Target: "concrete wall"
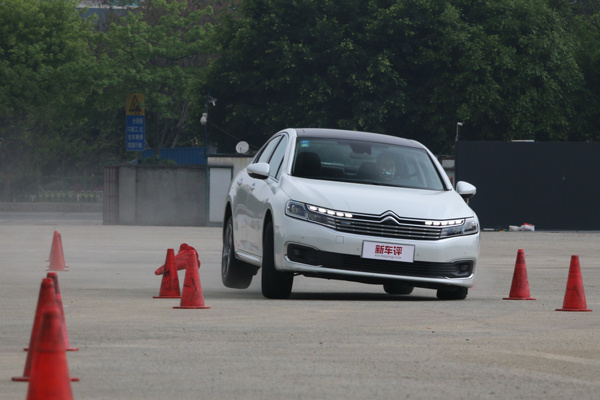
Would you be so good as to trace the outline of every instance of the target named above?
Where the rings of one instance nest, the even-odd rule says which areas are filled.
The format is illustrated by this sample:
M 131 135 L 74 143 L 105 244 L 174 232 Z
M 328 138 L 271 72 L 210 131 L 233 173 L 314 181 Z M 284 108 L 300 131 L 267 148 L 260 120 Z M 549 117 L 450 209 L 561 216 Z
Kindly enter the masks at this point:
M 198 166 L 172 166 L 133 165 L 119 167 L 118 192 L 119 215 L 118 222 L 123 225 L 194 226 L 206 226 L 206 204 L 207 200 L 206 191 L 206 168 Z
M 209 190 L 208 213 L 208 225 L 222 225 L 224 214 L 225 202 L 231 181 L 236 175 L 252 161 L 253 156 L 212 156 L 208 158 L 209 172 Z
M 175 226 L 202 226 L 223 224 L 222 217 L 226 195 L 232 178 L 253 159 L 248 156 L 210 156 L 208 162 L 209 174 L 204 166 L 167 166 L 147 164 L 132 164 L 109 168 L 118 168 L 118 178 L 112 183 L 117 187 L 114 192 L 118 198 L 115 209 L 105 207 L 104 224 Z M 105 192 L 108 193 L 107 182 L 105 173 Z M 207 181 L 207 176 L 213 177 L 212 182 Z M 107 210 L 115 215 L 106 216 Z M 104 202 L 108 201 L 107 195 Z
M 167 166 L 148 164 L 133 164 L 105 167 L 104 176 L 104 203 L 0 203 L 0 211 L 61 212 L 102 212 L 104 224 L 174 226 L 195 226 L 222 225 L 224 204 L 231 180 L 240 171 L 252 161 L 252 156 L 228 156 L 209 156 L 209 172 L 202 166 L 179 165 Z M 211 182 L 207 184 L 207 174 Z
M 229 167 L 233 168 L 233 172 L 232 177 L 234 177 L 244 168 L 251 162 L 254 156 L 241 156 L 209 156 L 208 162 L 209 167 Z

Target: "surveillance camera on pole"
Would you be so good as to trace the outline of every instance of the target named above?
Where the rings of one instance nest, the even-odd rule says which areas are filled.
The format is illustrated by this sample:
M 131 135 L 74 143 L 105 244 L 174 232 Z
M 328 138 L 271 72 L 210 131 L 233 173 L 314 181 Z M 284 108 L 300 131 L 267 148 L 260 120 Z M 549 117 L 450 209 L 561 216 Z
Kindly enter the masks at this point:
M 462 127 L 463 125 L 463 123 L 461 122 L 457 122 L 456 125 L 456 132 L 455 141 L 456 143 L 459 139 L 459 127 Z

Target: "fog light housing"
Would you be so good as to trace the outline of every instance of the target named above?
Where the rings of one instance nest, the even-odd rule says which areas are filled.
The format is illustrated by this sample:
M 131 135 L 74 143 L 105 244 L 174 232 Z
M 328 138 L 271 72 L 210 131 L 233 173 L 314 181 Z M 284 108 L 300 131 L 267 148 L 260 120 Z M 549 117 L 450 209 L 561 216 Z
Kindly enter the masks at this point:
M 295 262 L 311 265 L 319 265 L 318 258 L 318 250 L 313 248 L 296 244 L 290 244 L 287 248 L 287 257 L 290 261 Z

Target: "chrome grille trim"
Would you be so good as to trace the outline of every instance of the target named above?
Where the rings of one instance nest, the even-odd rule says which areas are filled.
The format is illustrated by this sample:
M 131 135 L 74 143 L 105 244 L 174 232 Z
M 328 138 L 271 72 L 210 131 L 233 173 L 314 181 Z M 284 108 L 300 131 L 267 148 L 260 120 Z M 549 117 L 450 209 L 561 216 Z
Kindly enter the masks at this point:
M 386 238 L 402 239 L 425 240 L 439 240 L 442 229 L 441 227 L 426 226 L 424 220 L 400 218 L 390 211 L 379 215 L 358 214 L 354 213 L 352 218 L 332 217 L 335 222 L 335 230 L 340 232 Z

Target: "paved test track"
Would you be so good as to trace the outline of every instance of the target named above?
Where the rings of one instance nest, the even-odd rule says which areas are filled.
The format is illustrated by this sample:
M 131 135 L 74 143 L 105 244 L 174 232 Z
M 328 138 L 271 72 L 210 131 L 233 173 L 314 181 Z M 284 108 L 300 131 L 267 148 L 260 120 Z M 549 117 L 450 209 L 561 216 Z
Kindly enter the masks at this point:
M 11 377 L 22 374 L 26 356 L 21 347 L 28 345 L 41 280 L 44 276 L 54 230 L 61 232 L 66 263 L 70 271 L 58 273 L 70 342 L 81 350 L 67 353 L 70 373 L 82 381 L 71 383 L 75 399 L 439 399 L 597 399 L 600 388 L 600 233 L 552 232 L 484 232 L 477 281 L 466 301 L 438 301 L 433 290 L 417 289 L 411 296 L 388 296 L 380 287 L 297 277 L 291 299 L 283 301 L 267 300 L 261 297 L 258 279 L 245 292 L 224 288 L 220 281 L 220 228 L 103 226 L 99 214 L 0 213 L 0 399 L 26 399 L 27 383 L 11 382 Z M 200 274 L 207 310 L 173 310 L 178 301 L 151 298 L 159 293 L 160 279 L 152 272 L 163 263 L 167 248 L 176 248 L 187 242 L 199 251 L 201 263 Z M 577 313 L 557 312 L 564 299 L 570 256 L 579 255 L 588 308 L 595 311 Z M 507 301 L 518 248 L 524 249 L 533 301 Z

